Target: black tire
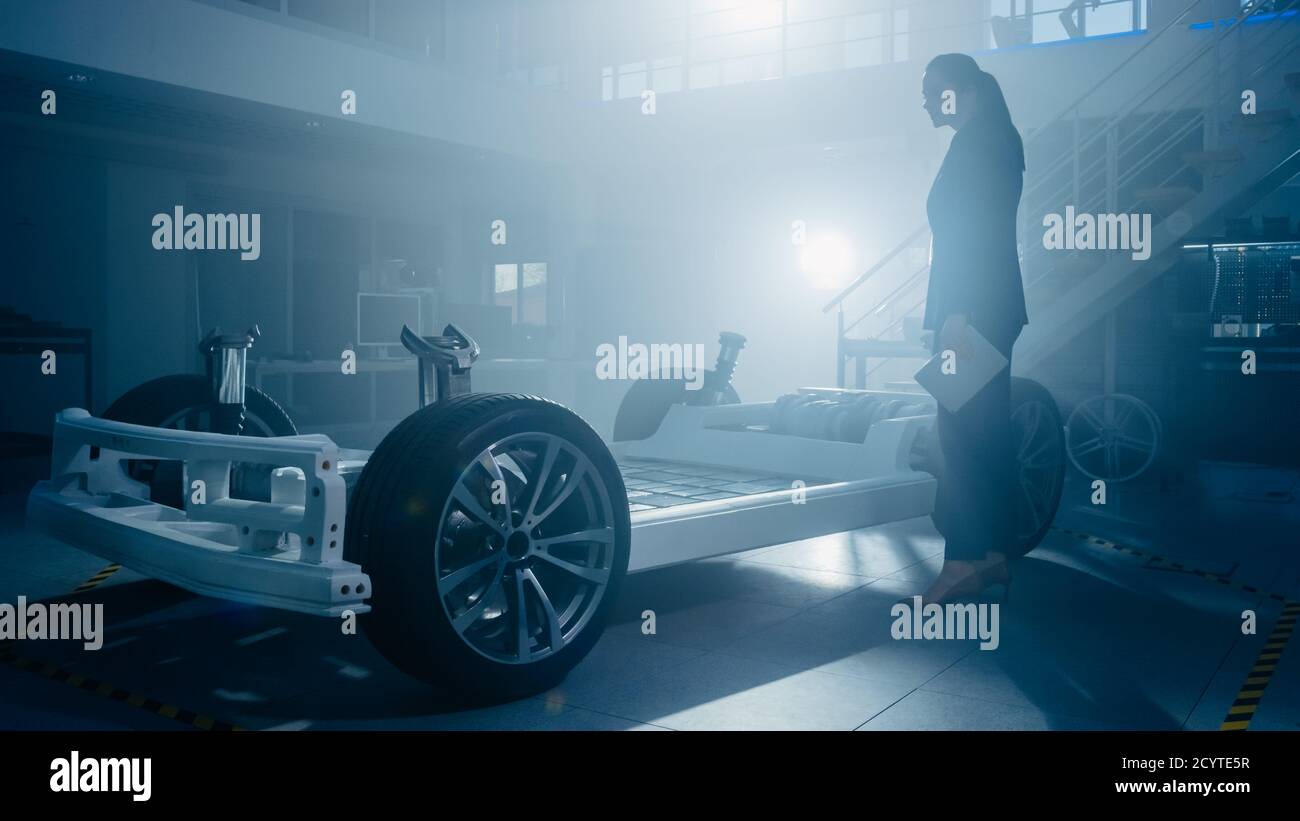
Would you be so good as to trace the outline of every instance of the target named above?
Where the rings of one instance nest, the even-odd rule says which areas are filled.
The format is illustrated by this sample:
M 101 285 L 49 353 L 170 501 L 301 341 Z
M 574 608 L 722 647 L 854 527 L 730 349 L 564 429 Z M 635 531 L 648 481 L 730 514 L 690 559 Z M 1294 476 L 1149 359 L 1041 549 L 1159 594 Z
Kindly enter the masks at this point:
M 639 379 L 634 381 L 622 400 L 614 422 L 613 441 L 645 440 L 656 432 L 673 404 L 690 404 L 692 396 L 698 392 L 688 390 L 685 379 Z M 720 404 L 739 404 L 740 398 L 730 382 L 722 392 Z M 705 379 L 711 379 L 713 370 L 705 370 Z
M 213 403 L 209 378 L 199 374 L 178 374 L 154 379 L 130 390 L 111 404 L 101 417 L 109 420 L 156 427 L 176 427 L 175 418 L 187 410 L 208 407 Z M 253 386 L 246 386 L 243 436 L 297 436 L 297 428 L 285 410 L 269 396 Z M 132 460 L 128 465 L 128 472 L 133 478 L 150 484 L 152 501 L 177 508 L 183 508 L 180 462 L 164 460 Z M 264 469 L 237 468 L 233 475 L 232 496 L 269 501 L 269 477 Z M 192 429 L 205 430 L 204 417 L 200 414 L 187 423 L 196 425 Z
M 510 394 L 470 394 L 439 402 L 410 415 L 385 437 L 366 465 L 349 503 L 344 554 L 370 575 L 375 592 L 371 612 L 362 617 L 362 627 L 380 654 L 409 675 L 476 700 L 496 701 L 535 694 L 555 686 L 598 640 L 627 568 L 630 540 L 630 516 L 621 475 L 609 450 L 586 422 L 559 404 L 535 397 Z M 606 578 L 603 584 L 572 573 L 534 553 L 535 539 L 595 530 L 581 519 L 596 516 L 605 545 L 592 538 L 586 565 L 571 559 L 568 567 Z M 489 501 L 488 464 L 497 465 L 510 497 L 504 507 Z M 534 527 L 524 524 L 534 505 L 523 505 L 536 491 L 546 509 Z M 543 441 L 559 441 L 571 448 L 549 463 L 543 456 Z M 536 652 L 529 618 L 554 611 L 559 616 L 538 625 Z M 461 499 L 471 495 L 490 524 Z M 520 639 L 518 614 L 524 613 L 524 639 Z M 524 587 L 525 567 L 534 586 Z M 588 540 L 567 540 L 570 548 Z M 510 526 L 501 525 L 509 508 Z M 588 461 L 578 471 L 579 455 Z M 563 495 L 560 486 L 576 486 Z
M 1011 408 L 1013 424 L 1013 440 L 1017 457 L 1017 542 L 1015 556 L 1024 556 L 1040 543 L 1050 528 L 1061 499 L 1067 457 L 1063 421 L 1056 403 L 1048 390 L 1038 382 L 1014 376 L 1011 381 Z

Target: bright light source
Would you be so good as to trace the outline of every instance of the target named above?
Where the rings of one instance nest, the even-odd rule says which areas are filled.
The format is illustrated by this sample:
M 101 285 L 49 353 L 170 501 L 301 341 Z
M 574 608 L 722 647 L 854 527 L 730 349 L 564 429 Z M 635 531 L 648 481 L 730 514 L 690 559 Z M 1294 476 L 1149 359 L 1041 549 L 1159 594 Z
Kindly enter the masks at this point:
M 808 238 L 801 257 L 801 269 L 811 285 L 820 290 L 832 290 L 846 286 L 854 272 L 855 264 L 855 255 L 851 244 L 842 236 L 835 234 L 823 234 Z

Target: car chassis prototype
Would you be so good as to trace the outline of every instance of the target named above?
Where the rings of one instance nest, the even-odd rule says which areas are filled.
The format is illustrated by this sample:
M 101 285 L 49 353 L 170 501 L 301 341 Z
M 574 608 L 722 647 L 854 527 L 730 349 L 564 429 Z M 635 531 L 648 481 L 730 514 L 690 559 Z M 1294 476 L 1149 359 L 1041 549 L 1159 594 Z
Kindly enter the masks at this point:
M 28 522 L 83 550 L 199 594 L 323 616 L 359 615 L 367 636 L 388 659 L 415 677 L 473 695 L 511 698 L 550 688 L 595 645 L 624 574 L 930 514 L 939 470 L 929 452 L 935 409 L 927 394 L 808 388 L 774 402 L 739 403 L 729 383 L 743 337 L 723 333 L 721 355 L 700 392 L 655 385 L 650 402 L 634 382 L 608 447 L 577 415 L 548 400 L 523 395 L 471 393 L 468 379 L 478 346 L 452 325 L 439 337 L 420 337 L 405 328 L 401 340 L 420 360 L 420 408 L 389 433 L 374 452 L 343 449 L 324 435 L 280 435 L 267 421 L 279 408 L 244 384 L 245 353 L 257 333 L 205 339 L 210 373 L 194 377 L 211 395 L 184 408 L 160 408 L 154 425 L 117 421 L 119 402 L 100 419 L 81 409 L 63 410 L 55 419 L 51 479 L 37 484 L 28 501 Z M 1021 479 L 1021 554 L 1041 540 L 1059 501 L 1065 459 L 1061 420 L 1050 394 L 1032 382 L 1016 379 L 1012 385 Z M 854 407 L 867 415 L 857 433 L 838 437 L 807 428 L 810 413 L 843 421 Z M 643 418 L 638 432 L 621 423 L 626 414 Z M 164 402 L 158 390 L 143 393 L 146 404 Z

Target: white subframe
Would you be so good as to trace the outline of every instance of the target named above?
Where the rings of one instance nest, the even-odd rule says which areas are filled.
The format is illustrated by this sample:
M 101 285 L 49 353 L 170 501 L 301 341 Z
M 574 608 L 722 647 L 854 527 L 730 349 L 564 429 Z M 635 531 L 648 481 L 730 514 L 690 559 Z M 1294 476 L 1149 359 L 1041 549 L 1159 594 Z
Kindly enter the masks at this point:
M 368 612 L 371 585 L 359 566 L 342 559 L 346 486 L 338 471 L 339 449 L 324 435 L 261 438 L 153 428 L 98 419 L 79 409 L 68 409 L 56 415 L 51 480 L 39 483 L 28 497 L 27 522 L 87 552 L 200 594 L 325 616 Z M 147 501 L 147 488 L 126 476 L 124 460 L 153 458 L 185 461 L 186 508 L 183 512 Z M 230 462 L 278 465 L 272 503 L 229 499 Z M 205 482 L 206 502 L 195 504 L 188 490 L 197 479 Z

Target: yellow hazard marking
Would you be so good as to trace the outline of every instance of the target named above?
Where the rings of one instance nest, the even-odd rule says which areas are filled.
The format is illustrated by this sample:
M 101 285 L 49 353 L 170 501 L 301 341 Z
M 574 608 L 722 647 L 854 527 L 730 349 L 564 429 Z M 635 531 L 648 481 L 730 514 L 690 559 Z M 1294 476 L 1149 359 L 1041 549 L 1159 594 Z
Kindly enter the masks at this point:
M 1248 676 L 1241 686 L 1220 727 L 1221 731 L 1247 730 L 1265 690 L 1292 634 L 1297 617 L 1300 613 L 1300 601 L 1290 601 L 1284 594 L 1264 592 L 1253 586 L 1233 582 L 1221 575 L 1195 568 L 1185 568 L 1182 564 L 1154 554 L 1145 554 L 1147 558 L 1181 570 L 1186 569 L 1190 574 L 1233 587 L 1249 594 L 1262 595 L 1269 599 L 1284 603 L 1278 619 L 1255 660 Z M 1101 539 L 1088 534 L 1063 528 L 1055 528 L 1085 543 L 1108 547 L 1137 556 L 1144 556 L 1142 552 L 1130 547 Z

